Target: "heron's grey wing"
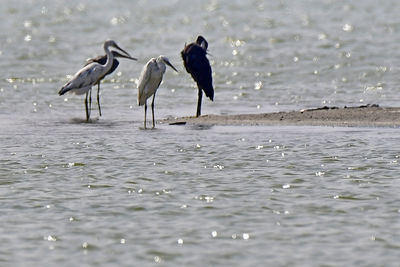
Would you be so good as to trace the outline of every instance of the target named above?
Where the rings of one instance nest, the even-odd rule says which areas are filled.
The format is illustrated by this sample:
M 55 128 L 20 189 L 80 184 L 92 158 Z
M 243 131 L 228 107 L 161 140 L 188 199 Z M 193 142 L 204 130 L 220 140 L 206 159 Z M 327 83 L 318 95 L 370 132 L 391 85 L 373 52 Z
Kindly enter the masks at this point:
M 74 88 L 79 88 L 86 87 L 95 83 L 99 77 L 101 70 L 100 65 L 96 63 L 92 63 L 83 68 L 77 72 L 74 76 L 71 81 L 73 84 Z
M 92 64 L 86 66 L 78 71 L 69 82 L 64 85 L 61 89 L 59 93 L 61 95 L 62 95 L 71 90 L 78 91 L 82 91 L 80 90 L 76 90 L 79 89 L 86 88 L 90 86 L 93 86 L 98 80 L 102 73 L 102 67 L 101 65 L 96 63 L 92 63 Z
M 156 63 L 151 60 L 143 67 L 139 80 L 138 85 L 138 104 L 140 105 L 144 105 L 147 98 L 145 94 L 144 93 L 146 86 L 149 82 L 151 77 L 152 71 L 153 68 Z

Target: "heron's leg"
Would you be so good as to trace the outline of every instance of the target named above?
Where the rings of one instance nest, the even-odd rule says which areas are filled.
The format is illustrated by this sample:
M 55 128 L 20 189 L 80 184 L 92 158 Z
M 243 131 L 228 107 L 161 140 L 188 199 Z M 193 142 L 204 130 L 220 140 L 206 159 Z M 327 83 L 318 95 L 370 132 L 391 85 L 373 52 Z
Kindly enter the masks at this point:
M 197 108 L 196 117 L 199 117 L 201 115 L 201 111 L 202 97 L 203 93 L 202 95 L 202 89 L 199 88 L 198 91 L 198 99 Z
M 144 114 L 145 112 L 144 117 L 144 129 L 146 129 L 146 120 L 147 106 L 147 100 L 144 106 L 144 112 L 145 110 Z
M 154 104 L 155 96 L 156 94 L 154 93 L 151 106 L 152 110 L 152 120 L 153 128 L 155 128 L 155 123 L 154 108 Z
M 97 99 L 98 107 L 99 111 L 99 115 L 102 116 L 100 102 L 100 80 L 98 84 Z
M 86 93 L 85 102 L 85 106 L 86 116 L 86 120 L 89 121 L 90 113 L 89 115 L 88 106 L 88 94 L 89 92 Z
M 92 90 L 90 87 L 89 92 L 89 119 L 91 114 L 91 108 L 92 101 L 91 92 L 92 94 L 91 90 Z

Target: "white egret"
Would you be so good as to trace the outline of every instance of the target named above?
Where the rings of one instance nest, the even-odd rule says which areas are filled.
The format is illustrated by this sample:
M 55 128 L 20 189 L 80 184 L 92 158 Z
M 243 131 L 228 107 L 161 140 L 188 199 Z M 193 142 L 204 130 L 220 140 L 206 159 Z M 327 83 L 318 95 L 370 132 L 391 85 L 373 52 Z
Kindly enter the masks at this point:
M 88 65 L 79 70 L 72 78 L 69 82 L 64 85 L 59 92 L 59 95 L 63 95 L 67 92 L 71 92 L 80 95 L 86 93 L 85 103 L 86 113 L 86 118 L 88 122 L 90 118 L 90 111 L 88 107 L 88 96 L 90 93 L 90 103 L 91 101 L 91 88 L 101 80 L 107 73 L 112 67 L 113 63 L 114 57 L 112 53 L 109 49 L 109 47 L 113 47 L 121 51 L 128 56 L 131 57 L 126 51 L 121 48 L 113 40 L 109 40 L 104 43 L 104 50 L 107 56 L 107 62 L 103 65 L 95 62 Z
M 153 128 L 155 127 L 154 110 L 154 101 L 156 92 L 162 80 L 164 74 L 166 70 L 166 65 L 170 66 L 173 69 L 178 72 L 174 66 L 170 63 L 167 57 L 160 55 L 159 57 L 150 59 L 147 63 L 143 68 L 139 79 L 138 86 L 138 105 L 140 106 L 144 105 L 144 112 L 145 110 L 144 119 L 144 128 L 146 128 L 147 99 L 152 96 L 153 96 L 151 107 L 152 109 L 152 122 Z

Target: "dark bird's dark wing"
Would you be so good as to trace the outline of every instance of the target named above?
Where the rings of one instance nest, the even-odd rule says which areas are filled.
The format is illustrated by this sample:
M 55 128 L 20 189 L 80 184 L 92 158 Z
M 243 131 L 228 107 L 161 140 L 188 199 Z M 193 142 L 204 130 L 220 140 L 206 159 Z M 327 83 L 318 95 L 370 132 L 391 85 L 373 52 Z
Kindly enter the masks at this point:
M 98 56 L 94 58 L 88 59 L 85 65 L 85 66 L 95 62 L 100 64 L 103 65 L 105 64 L 107 60 L 107 56 L 105 55 L 101 55 L 103 56 Z
M 85 66 L 90 64 L 94 62 L 98 63 L 102 65 L 105 65 L 107 60 L 107 56 L 105 55 L 101 56 L 99 56 L 88 60 L 85 65 Z M 115 71 L 115 70 L 118 66 L 119 65 L 119 61 L 118 60 L 114 58 L 113 63 L 111 69 L 107 72 L 105 76 Z M 112 51 L 113 53 L 114 55 L 114 51 Z
M 184 49 L 181 53 L 183 61 L 184 61 L 184 65 L 188 73 L 190 73 L 193 78 L 196 82 L 199 88 L 205 92 L 206 96 L 213 100 L 214 95 L 214 91 L 212 83 L 212 72 L 210 64 L 206 56 L 206 51 L 198 45 L 194 44 L 190 44 L 184 48 Z

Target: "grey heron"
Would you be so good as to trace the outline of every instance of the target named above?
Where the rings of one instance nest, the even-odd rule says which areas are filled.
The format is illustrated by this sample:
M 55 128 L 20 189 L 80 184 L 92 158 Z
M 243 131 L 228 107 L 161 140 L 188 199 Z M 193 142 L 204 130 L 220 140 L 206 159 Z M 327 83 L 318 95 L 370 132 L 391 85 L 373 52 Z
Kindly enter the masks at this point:
M 140 106 L 144 105 L 144 112 L 145 110 L 144 119 L 144 128 L 146 128 L 147 99 L 153 95 L 151 106 L 152 110 L 152 122 L 153 128 L 155 127 L 154 110 L 154 101 L 156 92 L 158 88 L 162 81 L 163 75 L 166 70 L 166 65 L 170 66 L 174 71 L 178 72 L 174 66 L 172 65 L 167 57 L 160 55 L 159 57 L 150 59 L 147 63 L 143 68 L 140 76 L 137 88 L 138 88 L 138 105 Z
M 214 95 L 214 91 L 212 79 L 212 72 L 211 67 L 206 55 L 207 55 L 208 42 L 201 36 L 197 36 L 196 42 L 185 45 L 184 49 L 180 52 L 183 60 L 186 71 L 190 74 L 197 84 L 198 90 L 198 99 L 196 117 L 201 116 L 202 93 L 203 90 L 208 98 L 213 101 Z
M 90 93 L 90 103 L 91 101 L 91 88 L 101 80 L 107 73 L 112 67 L 113 63 L 114 57 L 112 53 L 109 49 L 109 47 L 113 47 L 123 52 L 127 56 L 131 57 L 128 53 L 117 45 L 115 41 L 111 40 L 105 41 L 103 46 L 106 53 L 107 57 L 106 63 L 103 65 L 95 62 L 88 65 L 79 70 L 72 78 L 72 79 L 63 86 L 59 92 L 59 95 L 62 95 L 68 92 L 74 93 L 78 95 L 84 94 L 86 93 L 85 103 L 86 113 L 86 120 L 89 121 L 90 117 L 90 111 L 88 108 L 88 97 Z
M 102 115 L 101 111 L 100 102 L 100 83 L 102 79 L 106 76 L 110 74 L 115 71 L 115 69 L 119 66 L 119 62 L 116 58 L 118 57 L 123 58 L 134 60 L 138 60 L 136 58 L 127 56 L 119 53 L 120 52 L 115 51 L 111 51 L 113 56 L 114 56 L 113 63 L 111 69 L 101 78 L 97 84 L 98 85 L 97 96 L 97 100 L 99 113 L 100 117 Z M 102 55 L 104 56 L 99 56 L 88 60 L 85 65 L 86 66 L 90 64 L 95 62 L 100 64 L 102 65 L 106 64 L 107 59 L 107 55 Z

